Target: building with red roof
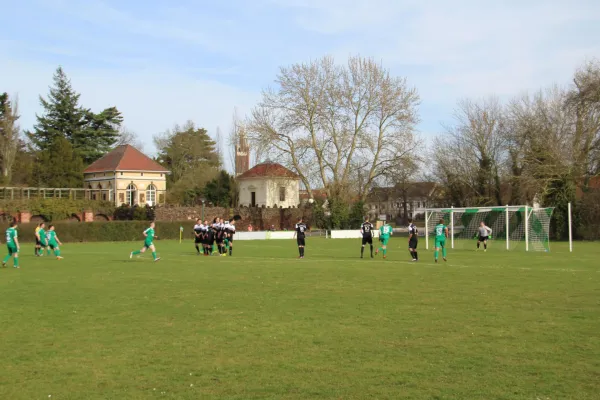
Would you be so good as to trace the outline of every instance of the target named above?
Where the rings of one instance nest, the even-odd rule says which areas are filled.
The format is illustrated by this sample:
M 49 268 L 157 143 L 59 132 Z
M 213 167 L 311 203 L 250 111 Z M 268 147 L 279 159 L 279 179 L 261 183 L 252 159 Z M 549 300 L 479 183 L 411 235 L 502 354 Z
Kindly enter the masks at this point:
M 164 203 L 166 196 L 166 177 L 169 171 L 152 159 L 130 145 L 121 145 L 94 162 L 84 170 L 84 182 L 85 188 L 90 190 L 90 198 L 112 201 L 117 205 L 127 204 L 131 206 L 136 205 L 154 205 Z
M 238 176 L 237 178 L 239 185 L 239 204 L 242 206 L 249 206 L 284 207 L 282 208 L 296 207 L 300 204 L 299 195 L 300 178 L 296 173 L 277 163 L 268 161 L 256 165 Z

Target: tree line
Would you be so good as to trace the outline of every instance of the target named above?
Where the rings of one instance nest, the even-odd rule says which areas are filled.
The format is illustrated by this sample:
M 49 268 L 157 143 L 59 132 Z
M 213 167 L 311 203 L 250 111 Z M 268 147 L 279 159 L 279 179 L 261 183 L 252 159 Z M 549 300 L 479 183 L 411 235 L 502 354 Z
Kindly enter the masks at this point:
M 116 106 L 111 106 L 97 113 L 81 105 L 80 94 L 76 92 L 64 70 L 60 66 L 54 73 L 53 82 L 46 97 L 40 96 L 41 114 L 36 115 L 36 123 L 32 130 L 21 130 L 18 97 L 11 98 L 7 93 L 0 93 L 0 164 L 1 170 L 0 183 L 5 186 L 20 186 L 70 188 L 83 187 L 83 169 L 119 145 L 130 144 L 142 150 L 143 145 L 137 135 L 123 127 L 123 116 Z M 194 204 L 201 199 L 217 205 L 232 205 L 234 188 L 233 178 L 223 169 L 223 164 L 215 143 L 205 129 L 196 127 L 190 122 L 154 137 L 158 153 L 156 160 L 173 172 L 169 177 L 170 185 L 169 200 L 174 203 L 185 204 Z
M 350 57 L 346 64 L 337 64 L 330 56 L 313 61 L 280 68 L 273 87 L 266 89 L 247 121 L 248 133 L 253 144 L 298 173 L 311 198 L 314 189 L 326 190 L 332 226 L 341 226 L 347 223 L 352 204 L 364 202 L 372 189 L 379 186 L 394 186 L 401 191 L 417 179 L 433 180 L 441 186 L 439 202 L 449 206 L 538 205 L 556 207 L 552 230 L 558 238 L 566 235 L 565 214 L 568 202 L 576 203 L 576 220 L 586 221 L 593 217 L 600 224 L 600 197 L 590 184 L 600 172 L 600 63 L 594 61 L 586 63 L 576 70 L 571 85 L 556 85 L 532 94 L 524 94 L 504 103 L 495 97 L 479 100 L 465 99 L 458 102 L 452 123 L 427 146 L 417 133 L 419 94 L 403 77 L 396 77 L 380 64 L 369 58 Z M 402 199 L 406 214 L 406 199 Z M 426 165 L 421 154 L 426 154 Z

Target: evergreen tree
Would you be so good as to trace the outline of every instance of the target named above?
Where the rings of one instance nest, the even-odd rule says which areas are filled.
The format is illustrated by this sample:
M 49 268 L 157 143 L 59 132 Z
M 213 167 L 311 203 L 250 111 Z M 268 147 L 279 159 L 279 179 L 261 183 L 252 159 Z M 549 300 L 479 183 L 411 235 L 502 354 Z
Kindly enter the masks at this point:
M 83 163 L 80 157 L 75 153 L 71 144 L 65 137 L 58 136 L 48 148 L 38 153 L 37 161 L 34 167 L 34 177 L 36 186 L 41 187 L 65 188 L 82 187 L 83 179 Z
M 35 150 L 41 151 L 45 151 L 49 149 L 59 137 L 65 138 L 74 144 L 74 138 L 78 138 L 85 123 L 84 119 L 85 113 L 78 104 L 80 95 L 74 91 L 69 80 L 61 67 L 56 70 L 53 78 L 54 84 L 51 88 L 47 100 L 40 96 L 40 103 L 44 110 L 43 115 L 36 115 L 37 119 L 37 123 L 34 127 L 34 131 L 27 134 Z
M 203 193 L 207 201 L 219 207 L 230 207 L 234 205 L 233 203 L 235 196 L 235 179 L 225 171 L 221 171 L 217 177 L 206 184 Z
M 73 149 L 85 164 L 90 164 L 107 152 L 118 142 L 120 127 L 123 120 L 120 112 L 114 107 L 108 108 L 97 114 L 79 105 L 80 95 L 73 88 L 70 81 L 61 67 L 56 70 L 53 79 L 54 83 L 51 87 L 47 100 L 40 96 L 40 102 L 44 110 L 43 115 L 37 115 L 37 122 L 32 133 L 28 131 L 27 135 L 36 151 L 47 151 L 59 137 L 67 139 L 71 144 Z

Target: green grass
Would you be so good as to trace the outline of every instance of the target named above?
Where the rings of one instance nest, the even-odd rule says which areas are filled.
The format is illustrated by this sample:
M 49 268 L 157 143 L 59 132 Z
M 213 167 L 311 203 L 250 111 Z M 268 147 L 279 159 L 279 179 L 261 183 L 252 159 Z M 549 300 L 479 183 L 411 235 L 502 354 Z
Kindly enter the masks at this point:
M 473 243 L 463 244 L 464 250 L 450 251 L 448 264 L 434 265 L 431 252 L 421 251 L 419 264 L 410 263 L 404 239 L 392 238 L 388 260 L 357 259 L 359 248 L 354 240 L 308 239 L 307 258 L 299 261 L 293 241 L 236 242 L 234 257 L 195 257 L 191 243 L 157 242 L 161 262 L 153 263 L 149 255 L 129 261 L 128 252 L 142 243 L 68 244 L 62 248 L 65 260 L 32 257 L 32 246 L 24 246 L 20 270 L 0 268 L 0 330 L 0 399 L 128 399 L 590 399 L 600 398 L 600 246 L 596 243 L 576 243 L 575 252 L 569 255 L 564 244 L 554 244 L 552 253 L 507 252 L 493 247 L 486 253 L 472 251 Z

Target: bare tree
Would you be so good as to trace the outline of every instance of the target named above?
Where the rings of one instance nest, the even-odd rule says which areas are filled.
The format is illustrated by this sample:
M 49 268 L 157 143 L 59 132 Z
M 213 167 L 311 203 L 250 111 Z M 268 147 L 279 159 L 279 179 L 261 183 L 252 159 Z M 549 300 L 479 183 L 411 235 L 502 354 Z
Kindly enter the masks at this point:
M 20 139 L 20 129 L 17 120 L 19 119 L 18 108 L 18 97 L 11 101 L 8 100 L 8 96 L 3 95 L 1 99 L 0 110 L 0 160 L 2 167 L 2 174 L 4 182 L 9 183 L 11 182 L 13 166 L 15 162 L 18 147 Z
M 497 98 L 491 98 L 476 102 L 467 99 L 459 101 L 458 106 L 454 114 L 455 120 L 454 124 L 446 127 L 444 137 L 437 140 L 434 145 L 435 150 L 434 157 L 436 161 L 436 172 L 456 194 L 452 196 L 455 201 L 468 195 L 472 204 L 487 205 L 501 204 L 501 193 L 500 189 L 501 169 L 505 165 L 506 151 L 506 137 L 504 133 L 506 126 L 503 108 Z
M 345 66 L 337 66 L 330 56 L 305 64 L 298 64 L 281 68 L 276 80 L 277 88 L 264 90 L 262 101 L 254 109 L 248 123 L 248 133 L 255 147 L 268 151 L 270 155 L 297 172 L 312 198 L 312 188 L 323 187 L 330 198 L 339 198 L 357 193 L 363 201 L 373 183 L 401 162 L 417 145 L 414 128 L 418 121 L 417 108 L 419 97 L 416 90 L 408 87 L 406 79 L 389 76 L 389 72 L 373 60 L 359 57 L 351 57 Z M 354 179 L 359 174 L 362 180 Z
M 141 151 L 143 151 L 144 147 L 143 143 L 136 133 L 130 130 L 123 126 L 120 131 L 118 141 L 116 145 L 118 146 L 127 144 L 132 146 L 136 148 Z

